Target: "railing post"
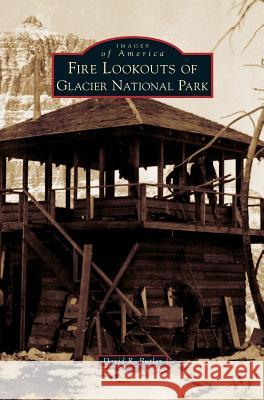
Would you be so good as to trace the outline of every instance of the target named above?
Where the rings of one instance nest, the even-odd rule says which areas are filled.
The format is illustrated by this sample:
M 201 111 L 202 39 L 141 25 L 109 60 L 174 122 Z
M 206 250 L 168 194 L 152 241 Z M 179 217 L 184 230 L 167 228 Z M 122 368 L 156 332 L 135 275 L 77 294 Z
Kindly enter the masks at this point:
M 27 305 L 26 303 L 27 283 L 27 251 L 26 232 L 28 224 L 28 199 L 27 194 L 23 193 L 24 204 L 23 205 L 23 220 L 22 243 L 22 249 L 21 272 L 21 278 L 20 301 L 20 349 L 24 351 L 26 344 L 26 309 Z
M 56 212 L 56 192 L 55 190 L 51 190 L 50 196 L 50 200 L 49 211 L 52 217 L 55 218 Z
M 22 192 L 20 192 L 18 196 L 19 196 L 18 209 L 18 221 L 19 223 L 23 222 L 23 214 L 24 200 L 24 196 L 27 196 Z
M 139 219 L 142 223 L 143 222 L 147 220 L 147 208 L 146 189 L 146 185 L 144 184 L 140 184 L 139 187 Z
M 264 200 L 262 197 L 260 200 L 260 226 L 261 230 L 264 230 Z
M 232 225 L 233 227 L 237 227 L 237 219 L 236 215 L 237 201 L 237 197 L 236 195 L 232 195 Z
M 96 328 L 97 346 L 98 355 L 101 355 L 103 351 L 102 350 L 102 334 L 101 325 L 100 314 L 98 311 L 95 316 Z
M 127 328 L 126 323 L 127 323 L 126 319 L 127 315 L 126 304 L 122 299 L 121 302 L 121 343 L 124 344 L 125 342 L 126 337 L 127 333 Z
M 89 293 L 90 283 L 91 267 L 92 255 L 92 245 L 84 245 L 83 259 L 82 270 L 81 282 L 79 302 L 79 309 L 77 323 L 76 337 L 76 341 L 74 353 L 74 361 L 81 361 L 83 357 L 85 340 L 86 324 L 86 320 L 88 308 Z
M 92 220 L 91 219 L 91 187 L 90 189 L 91 183 L 90 170 L 90 166 L 87 165 L 86 170 L 86 212 L 85 219 L 88 221 Z

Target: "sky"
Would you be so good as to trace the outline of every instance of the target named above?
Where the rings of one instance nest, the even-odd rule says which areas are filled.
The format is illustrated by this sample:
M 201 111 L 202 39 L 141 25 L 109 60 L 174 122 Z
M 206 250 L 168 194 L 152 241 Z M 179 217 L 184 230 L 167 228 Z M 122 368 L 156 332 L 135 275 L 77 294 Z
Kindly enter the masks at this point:
M 61 33 L 72 33 L 82 38 L 91 38 L 97 40 L 118 36 L 135 35 L 147 36 L 162 39 L 170 42 L 178 47 L 184 52 L 207 52 L 212 50 L 218 40 L 237 19 L 238 8 L 234 0 L 59 0 L 0 0 L 2 18 L 0 31 L 11 30 L 22 23 L 30 15 L 34 15 L 39 18 L 48 29 Z M 239 30 L 234 33 L 231 46 L 229 39 L 224 40 L 214 52 L 214 99 L 166 99 L 164 102 L 224 124 L 230 122 L 233 117 L 224 118 L 229 115 L 241 111 L 249 111 L 261 105 L 261 93 L 253 89 L 260 86 L 263 79 L 263 72 L 262 68 L 244 66 L 248 64 L 257 64 L 261 62 L 262 55 L 264 29 L 257 34 L 253 42 L 246 50 L 242 51 L 258 27 L 262 25 L 264 18 L 264 3 L 259 2 L 249 13 Z M 247 118 L 234 127 L 252 135 L 253 128 L 251 121 Z M 258 185 L 264 193 L 264 185 L 258 172 Z

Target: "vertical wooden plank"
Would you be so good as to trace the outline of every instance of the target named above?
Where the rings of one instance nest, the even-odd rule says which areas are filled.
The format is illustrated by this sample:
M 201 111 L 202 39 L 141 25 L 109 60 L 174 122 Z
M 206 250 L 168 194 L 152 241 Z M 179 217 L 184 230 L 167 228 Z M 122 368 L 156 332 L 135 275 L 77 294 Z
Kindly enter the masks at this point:
M 20 350 L 24 350 L 26 346 L 26 309 L 27 305 L 26 303 L 27 281 L 27 251 L 26 232 L 28 224 L 28 198 L 24 193 L 23 223 L 22 240 L 22 246 L 21 269 L 21 279 L 20 302 Z
M 91 267 L 92 255 L 92 245 L 84 245 L 83 259 L 82 270 L 81 282 L 79 302 L 79 309 L 77 322 L 76 337 L 76 342 L 74 352 L 74 360 L 82 360 L 83 356 L 85 341 L 86 319 L 88 308 L 90 280 Z
M 198 203 L 199 211 L 198 209 L 199 215 L 199 220 L 201 224 L 202 225 L 204 226 L 205 224 L 206 218 L 206 214 L 205 197 L 205 193 L 203 192 L 200 197 L 200 202 Z
M 225 171 L 225 158 L 224 151 L 221 151 L 220 156 L 218 162 L 219 160 L 219 177 L 224 177 Z M 224 182 L 222 179 L 219 183 L 219 192 L 223 194 L 220 194 L 219 197 L 219 203 L 220 205 L 224 205 L 224 193 L 223 195 L 225 188 Z
M 163 185 L 164 183 L 164 141 L 162 138 L 159 143 L 159 147 L 158 164 L 158 185 Z M 162 198 L 163 196 L 163 186 L 158 186 L 158 198 Z
M 91 188 L 90 190 L 91 182 L 91 172 L 90 167 L 88 164 L 86 167 L 86 216 L 85 216 L 87 221 L 90 221 L 91 219 Z
M 28 190 L 28 160 L 25 156 L 23 159 L 23 189 Z
M 107 302 L 124 274 L 131 262 L 139 248 L 139 244 L 135 243 L 129 253 L 125 260 L 122 264 L 117 274 L 103 299 L 100 304 L 100 312 L 102 313 L 107 303 Z
M 180 168 L 179 166 L 179 185 L 181 185 L 186 186 L 187 182 L 186 181 L 186 170 L 187 166 L 185 162 Z M 181 142 L 183 143 L 179 143 L 179 163 L 182 163 L 186 158 L 186 148 L 185 143 Z
M 237 326 L 235 318 L 234 311 L 232 303 L 232 299 L 229 297 L 224 297 L 227 313 L 230 327 L 231 333 L 232 338 L 233 342 L 235 348 L 240 348 L 240 340 L 239 338 Z
M 53 152 L 49 151 L 47 159 L 45 163 L 45 200 L 48 204 L 48 208 L 50 211 L 50 204 L 52 185 L 52 153 Z
M 240 195 L 242 189 L 243 179 L 243 156 L 241 155 L 237 155 L 236 158 L 236 194 Z M 240 198 L 239 196 L 237 199 L 237 206 L 240 207 L 241 203 Z
M 127 318 L 126 304 L 125 302 L 121 300 L 121 304 L 120 302 L 121 308 L 121 343 L 124 344 L 126 339 L 127 331 Z
M 141 291 L 141 297 L 143 305 L 145 316 L 146 318 L 148 314 L 147 299 L 147 294 L 146 287 L 142 287 L 144 288 Z
M 107 198 L 108 197 L 114 197 L 115 195 L 115 171 L 112 169 L 107 169 L 106 172 L 106 185 L 111 185 L 111 187 L 107 187 L 105 193 Z
M 65 183 L 66 192 L 65 193 L 65 199 L 66 209 L 70 209 L 70 205 L 71 201 L 70 202 L 71 196 L 71 192 L 69 188 L 70 188 L 71 184 L 71 168 L 69 164 L 66 164 Z
M 147 207 L 146 190 L 146 186 L 145 184 L 141 184 L 139 190 L 140 190 L 139 197 L 139 210 L 140 210 L 139 215 L 139 219 L 142 223 L 143 222 L 147 220 Z
M 232 226 L 237 227 L 237 197 L 238 196 L 234 195 L 232 197 Z
M 102 354 L 103 353 L 102 346 L 102 332 L 101 325 L 100 314 L 98 311 L 95 316 L 96 326 L 96 331 L 98 355 Z
M 139 183 L 139 171 L 140 155 L 139 150 L 140 152 L 139 146 L 139 142 L 138 138 L 136 138 L 130 142 L 130 160 L 129 165 L 130 171 L 129 175 L 130 175 L 129 183 Z M 129 188 L 129 192 L 133 197 L 136 193 L 138 196 L 138 191 L 136 187 L 134 186 Z
M 50 195 L 50 210 L 49 210 L 52 217 L 55 219 L 56 215 L 56 194 L 55 190 L 51 190 Z
M 102 198 L 104 197 L 105 191 L 104 184 L 105 186 L 105 150 L 103 146 L 101 145 L 99 149 L 99 187 L 100 185 L 99 192 L 99 197 Z
M 74 152 L 73 169 L 74 169 L 73 176 L 74 184 L 73 182 L 74 190 L 73 188 L 73 193 L 74 209 L 78 196 L 78 165 L 79 161 L 78 158 L 78 154 L 75 150 Z

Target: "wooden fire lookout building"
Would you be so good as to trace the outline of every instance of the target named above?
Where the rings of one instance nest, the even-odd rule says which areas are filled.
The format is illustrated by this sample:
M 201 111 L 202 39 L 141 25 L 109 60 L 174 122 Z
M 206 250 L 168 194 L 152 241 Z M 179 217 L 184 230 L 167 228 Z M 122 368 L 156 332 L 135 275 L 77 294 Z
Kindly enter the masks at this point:
M 29 120 L 0 130 L 0 164 L 1 266 L 7 289 L 7 315 L 8 327 L 14 348 L 38 347 L 45 350 L 70 351 L 75 347 L 76 319 L 85 308 L 86 301 L 78 303 L 84 244 L 92 244 L 91 277 L 86 288 L 81 286 L 84 298 L 89 287 L 89 295 L 85 346 L 97 346 L 98 353 L 115 351 L 124 354 L 172 353 L 177 348 L 184 348 L 182 316 L 169 306 L 165 288 L 175 279 L 180 279 L 199 292 L 207 317 L 198 332 L 196 347 L 233 347 L 230 335 L 222 333 L 226 320 L 223 298 L 231 297 L 240 340 L 245 340 L 245 265 L 243 255 L 239 207 L 243 164 L 251 138 L 233 129 L 226 130 L 207 151 L 216 164 L 219 177 L 224 177 L 226 162 L 233 161 L 235 190 L 228 193 L 224 178 L 218 181 L 217 191 L 219 219 L 215 219 L 205 196 L 206 188 L 190 188 L 192 194 L 196 190 L 202 193 L 198 209 L 192 195 L 189 202 L 180 203 L 174 199 L 165 183 L 165 167 L 179 164 L 211 140 L 222 129 L 221 125 L 150 99 L 90 99 L 41 116 L 38 120 Z M 45 197 L 38 201 L 28 189 L 29 164 L 36 160 L 45 166 Z M 6 163 L 13 158 L 24 160 L 21 175 L 22 188 L 6 188 Z M 252 199 L 259 211 L 259 225 L 250 231 L 252 243 L 264 242 L 263 199 Z M 53 170 L 57 165 L 65 168 L 64 188 L 55 186 Z M 183 163 L 179 168 L 179 190 L 187 190 L 183 183 L 188 165 Z M 153 168 L 155 180 L 147 183 L 142 177 L 147 168 Z M 17 195 L 17 202 L 9 202 L 10 195 Z M 93 340 L 92 330 L 94 326 L 97 334 Z M 130 181 L 119 181 L 119 175 Z M 80 176 L 86 178 L 80 185 Z

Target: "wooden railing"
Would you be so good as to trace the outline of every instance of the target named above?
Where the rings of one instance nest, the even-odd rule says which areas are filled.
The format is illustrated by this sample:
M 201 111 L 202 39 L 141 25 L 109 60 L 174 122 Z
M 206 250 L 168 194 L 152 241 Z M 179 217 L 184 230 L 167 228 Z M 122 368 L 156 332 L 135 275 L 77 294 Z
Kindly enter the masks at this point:
M 200 194 L 198 202 L 193 199 L 191 202 L 195 207 L 194 216 L 196 221 L 202 225 L 206 225 L 206 214 L 208 210 L 206 199 L 208 194 L 214 194 L 219 198 L 226 199 L 225 203 L 231 210 L 231 226 L 236 227 L 241 227 L 242 222 L 240 212 L 240 194 L 237 194 L 188 186 L 165 185 L 148 183 L 142 183 L 138 184 L 120 184 L 99 186 L 101 185 L 87 187 L 76 187 L 53 189 L 48 210 L 54 217 L 56 206 L 56 193 L 60 191 L 70 191 L 76 193 L 80 190 L 86 190 L 84 197 L 76 198 L 73 204 L 73 210 L 78 200 L 85 200 L 85 211 L 83 219 L 90 222 L 93 218 L 93 208 L 91 205 L 95 199 L 110 199 L 107 195 L 107 189 L 112 189 L 113 194 L 116 190 L 123 191 L 126 189 L 127 196 L 132 198 L 136 201 L 137 215 L 138 222 L 144 222 L 148 220 L 148 205 L 149 199 L 157 199 L 165 202 L 163 204 L 174 204 L 170 201 L 178 202 L 184 209 L 184 204 L 189 204 L 177 200 L 177 196 L 182 193 L 187 193 L 191 195 Z M 264 199 L 256 196 L 249 196 L 249 207 L 258 207 L 260 217 L 259 221 L 259 229 L 264 229 Z M 160 187 L 163 193 L 167 190 L 167 195 L 160 197 Z M 98 191 L 98 195 L 92 196 L 93 191 Z M 133 196 L 128 194 L 132 190 Z M 152 194 L 156 191 L 156 195 Z M 118 198 L 119 196 L 110 198 Z M 103 192 L 104 197 L 101 196 Z
M 242 223 L 240 211 L 240 195 L 226 192 L 213 191 L 187 186 L 159 185 L 148 183 L 141 183 L 139 184 L 127 184 L 107 185 L 103 186 L 105 195 L 108 188 L 129 192 L 132 187 L 134 191 L 133 196 L 126 195 L 121 197 L 131 198 L 136 207 L 136 219 L 140 222 L 148 221 L 149 217 L 149 208 L 155 199 L 164 205 L 164 209 L 169 206 L 173 207 L 173 204 L 179 204 L 184 210 L 185 204 L 191 204 L 188 202 L 184 203 L 177 200 L 178 193 L 186 193 L 193 195 L 200 192 L 199 202 L 195 202 L 193 197 L 191 203 L 194 204 L 194 220 L 205 226 L 206 224 L 206 216 L 209 211 L 209 207 L 206 202 L 206 194 L 213 193 L 219 198 L 220 196 L 226 198 L 226 204 L 230 210 L 230 226 L 240 228 Z M 4 202 L 6 195 L 18 195 L 17 212 L 17 223 L 22 223 L 25 204 L 24 194 L 26 194 L 30 203 L 32 202 L 49 223 L 56 222 L 55 218 L 57 205 L 56 198 L 57 192 L 64 190 L 77 193 L 78 190 L 86 189 L 88 188 L 82 187 L 74 188 L 72 187 L 64 189 L 52 189 L 48 203 L 37 201 L 33 195 L 22 189 L 8 189 L 0 191 L 0 219 L 4 223 L 4 212 L 9 204 Z M 85 211 L 83 217 L 84 222 L 93 220 L 94 209 L 91 205 L 96 198 L 103 199 L 110 199 L 109 197 L 93 197 L 91 193 L 97 190 L 99 194 L 100 186 L 90 186 L 87 191 L 88 195 L 75 200 L 75 205 L 73 202 L 73 209 L 76 207 L 78 200 L 85 200 Z M 249 211 L 252 207 L 257 209 L 256 212 L 259 216 L 259 221 L 256 225 L 256 217 L 255 220 L 255 226 L 250 226 L 253 228 L 264 230 L 264 199 L 256 196 L 249 196 Z M 153 194 L 159 192 L 159 186 L 162 186 L 162 193 L 166 190 L 168 194 L 163 197 Z M 78 254 L 79 249 L 73 247 L 74 252 Z M 111 199 L 119 199 L 118 197 L 111 197 Z M 67 209 L 61 205 L 60 208 Z M 222 221 L 220 217 L 219 224 Z M 15 207 L 14 203 L 11 204 Z

